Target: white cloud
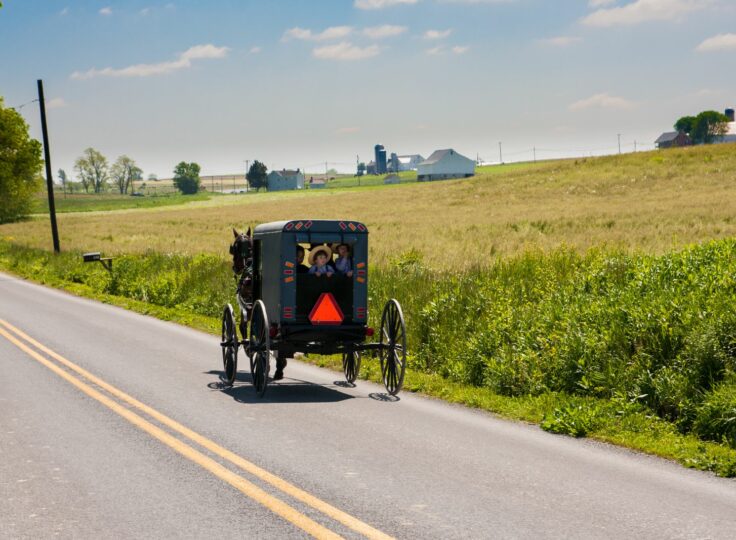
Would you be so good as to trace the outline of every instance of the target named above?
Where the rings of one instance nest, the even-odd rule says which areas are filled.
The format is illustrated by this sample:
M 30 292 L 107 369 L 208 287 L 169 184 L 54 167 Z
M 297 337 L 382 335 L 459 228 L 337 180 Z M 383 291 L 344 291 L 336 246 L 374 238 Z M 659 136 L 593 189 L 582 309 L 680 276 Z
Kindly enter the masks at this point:
M 62 108 L 67 106 L 67 104 L 63 98 L 57 97 L 46 101 L 46 109 L 48 110 Z
M 109 7 L 104 7 L 99 10 L 99 14 L 104 16 L 108 16 L 112 15 L 112 9 Z
M 592 8 L 596 8 L 606 6 L 615 3 L 616 0 L 589 0 L 588 5 Z
M 261 52 L 262 51 L 262 47 L 258 46 L 254 46 L 248 51 L 252 54 L 256 54 Z
M 469 46 L 454 46 L 450 49 L 453 53 L 458 55 L 463 54 L 469 50 Z
M 426 54 L 431 55 L 437 55 L 442 53 L 444 49 L 444 47 L 440 45 L 426 50 Z
M 343 38 L 352 33 L 353 29 L 351 26 L 335 26 L 333 27 L 329 27 L 319 33 L 314 33 L 309 29 L 304 29 L 299 27 L 295 27 L 285 31 L 281 41 L 288 41 L 291 39 L 318 41 L 324 41 Z
M 624 110 L 633 108 L 635 104 L 632 102 L 620 97 L 612 96 L 607 93 L 600 93 L 573 103 L 568 108 L 572 111 L 580 111 L 595 108 L 609 109 Z
M 118 69 L 108 67 L 101 69 L 91 69 L 85 72 L 76 71 L 72 73 L 71 78 L 77 80 L 82 80 L 97 77 L 142 77 L 166 74 L 182 69 L 191 67 L 193 60 L 219 58 L 225 57 L 230 49 L 227 47 L 217 47 L 211 44 L 194 46 L 179 55 L 176 60 L 152 64 L 138 64 Z
M 712 4 L 712 0 L 635 0 L 625 5 L 600 9 L 581 19 L 582 23 L 589 26 L 607 27 L 619 25 L 632 25 L 652 21 L 666 21 L 679 20 L 686 14 L 703 9 Z
M 151 9 L 147 7 L 142 9 L 139 12 L 140 15 L 145 16 L 149 14 L 151 10 L 149 10 Z
M 354 5 L 357 9 L 368 10 L 376 10 L 403 4 L 416 4 L 418 0 L 355 0 Z
M 424 39 L 431 40 L 443 39 L 447 37 L 452 33 L 452 29 L 447 29 L 445 30 L 427 30 L 423 35 Z
M 68 14 L 69 13 L 69 9 L 68 7 L 64 7 L 59 14 L 62 16 L 64 16 Z
M 557 36 L 552 38 L 540 39 L 539 42 L 543 44 L 558 47 L 565 47 L 582 41 L 581 37 L 569 36 Z
M 405 32 L 409 29 L 405 26 L 391 25 L 388 24 L 379 26 L 364 28 L 362 34 L 373 39 L 379 39 L 396 36 Z
M 335 132 L 338 134 L 352 134 L 356 133 L 360 131 L 360 127 L 351 126 L 353 127 L 344 127 L 340 128 Z
M 377 45 L 373 45 L 365 47 L 360 47 L 348 42 L 341 42 L 337 44 L 319 47 L 313 49 L 313 56 L 321 59 L 344 60 L 350 61 L 363 59 L 375 56 L 380 53 L 380 49 Z
M 727 34 L 720 34 L 712 37 L 705 40 L 696 47 L 696 51 L 701 52 L 711 52 L 729 50 L 736 50 L 736 34 L 732 33 Z

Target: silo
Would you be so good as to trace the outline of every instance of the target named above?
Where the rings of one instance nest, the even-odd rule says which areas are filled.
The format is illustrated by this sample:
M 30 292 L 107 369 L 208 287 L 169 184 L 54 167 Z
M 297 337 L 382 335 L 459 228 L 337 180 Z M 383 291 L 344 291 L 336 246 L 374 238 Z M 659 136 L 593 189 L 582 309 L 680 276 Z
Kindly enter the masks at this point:
M 725 114 L 728 118 L 730 123 L 735 121 L 734 113 L 734 109 L 733 108 L 729 108 L 725 110 Z
M 378 174 L 385 174 L 387 171 L 387 164 L 386 151 L 383 145 L 377 144 L 374 148 L 375 152 L 376 172 Z

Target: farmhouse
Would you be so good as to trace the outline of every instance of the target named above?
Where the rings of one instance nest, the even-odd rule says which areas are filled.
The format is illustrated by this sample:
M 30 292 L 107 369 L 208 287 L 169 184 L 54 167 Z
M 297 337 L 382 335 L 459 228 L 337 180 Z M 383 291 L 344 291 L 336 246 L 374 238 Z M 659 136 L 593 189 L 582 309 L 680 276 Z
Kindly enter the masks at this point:
M 685 133 L 681 131 L 679 132 L 667 132 L 662 134 L 655 142 L 656 147 L 660 149 L 693 145 L 692 144 L 692 139 Z
M 295 170 L 288 170 L 284 169 L 280 171 L 271 171 L 267 177 L 267 187 L 268 191 L 276 191 L 302 189 L 304 188 L 304 176 L 299 169 Z
M 427 181 L 454 178 L 461 178 L 473 176 L 475 172 L 475 162 L 451 149 L 435 150 L 426 160 L 418 164 L 417 173 L 419 181 Z

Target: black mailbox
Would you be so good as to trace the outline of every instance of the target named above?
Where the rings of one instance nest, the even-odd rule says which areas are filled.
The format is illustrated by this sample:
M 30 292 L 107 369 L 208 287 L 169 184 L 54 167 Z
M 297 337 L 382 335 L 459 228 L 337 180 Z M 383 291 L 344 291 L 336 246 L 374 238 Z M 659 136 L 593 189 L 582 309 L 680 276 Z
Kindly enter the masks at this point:
M 101 260 L 101 256 L 100 252 L 91 252 L 83 254 L 83 261 L 86 262 L 94 262 L 99 261 Z

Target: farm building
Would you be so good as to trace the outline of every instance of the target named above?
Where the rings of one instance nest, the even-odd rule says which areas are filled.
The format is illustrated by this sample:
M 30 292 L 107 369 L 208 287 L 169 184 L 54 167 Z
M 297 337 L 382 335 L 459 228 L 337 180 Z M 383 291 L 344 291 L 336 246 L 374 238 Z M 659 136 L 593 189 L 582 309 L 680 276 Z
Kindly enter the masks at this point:
M 667 132 L 662 134 L 655 142 L 655 146 L 660 149 L 675 147 L 687 146 L 692 145 L 692 139 L 685 133 L 681 131 L 679 132 Z
M 309 185 L 309 189 L 322 189 L 326 187 L 326 180 L 322 178 L 316 178 L 310 177 Z
M 451 149 L 435 150 L 426 160 L 418 164 L 417 173 L 419 181 L 426 181 L 456 178 L 461 178 L 473 176 L 475 172 L 475 161 L 464 156 Z
M 304 188 L 304 176 L 299 169 L 295 170 L 286 170 L 284 169 L 280 171 L 271 171 L 267 177 L 267 185 L 268 191 L 276 191 L 302 189 Z
M 731 143 L 736 142 L 736 124 L 734 112 L 734 109 L 730 108 L 725 110 L 725 114 L 729 120 L 728 126 L 728 130 L 724 136 L 718 142 Z
M 421 155 L 417 154 L 396 156 L 395 154 L 392 154 L 392 158 L 389 162 L 388 170 L 398 171 L 398 172 L 402 171 L 417 170 L 418 166 L 424 159 Z

